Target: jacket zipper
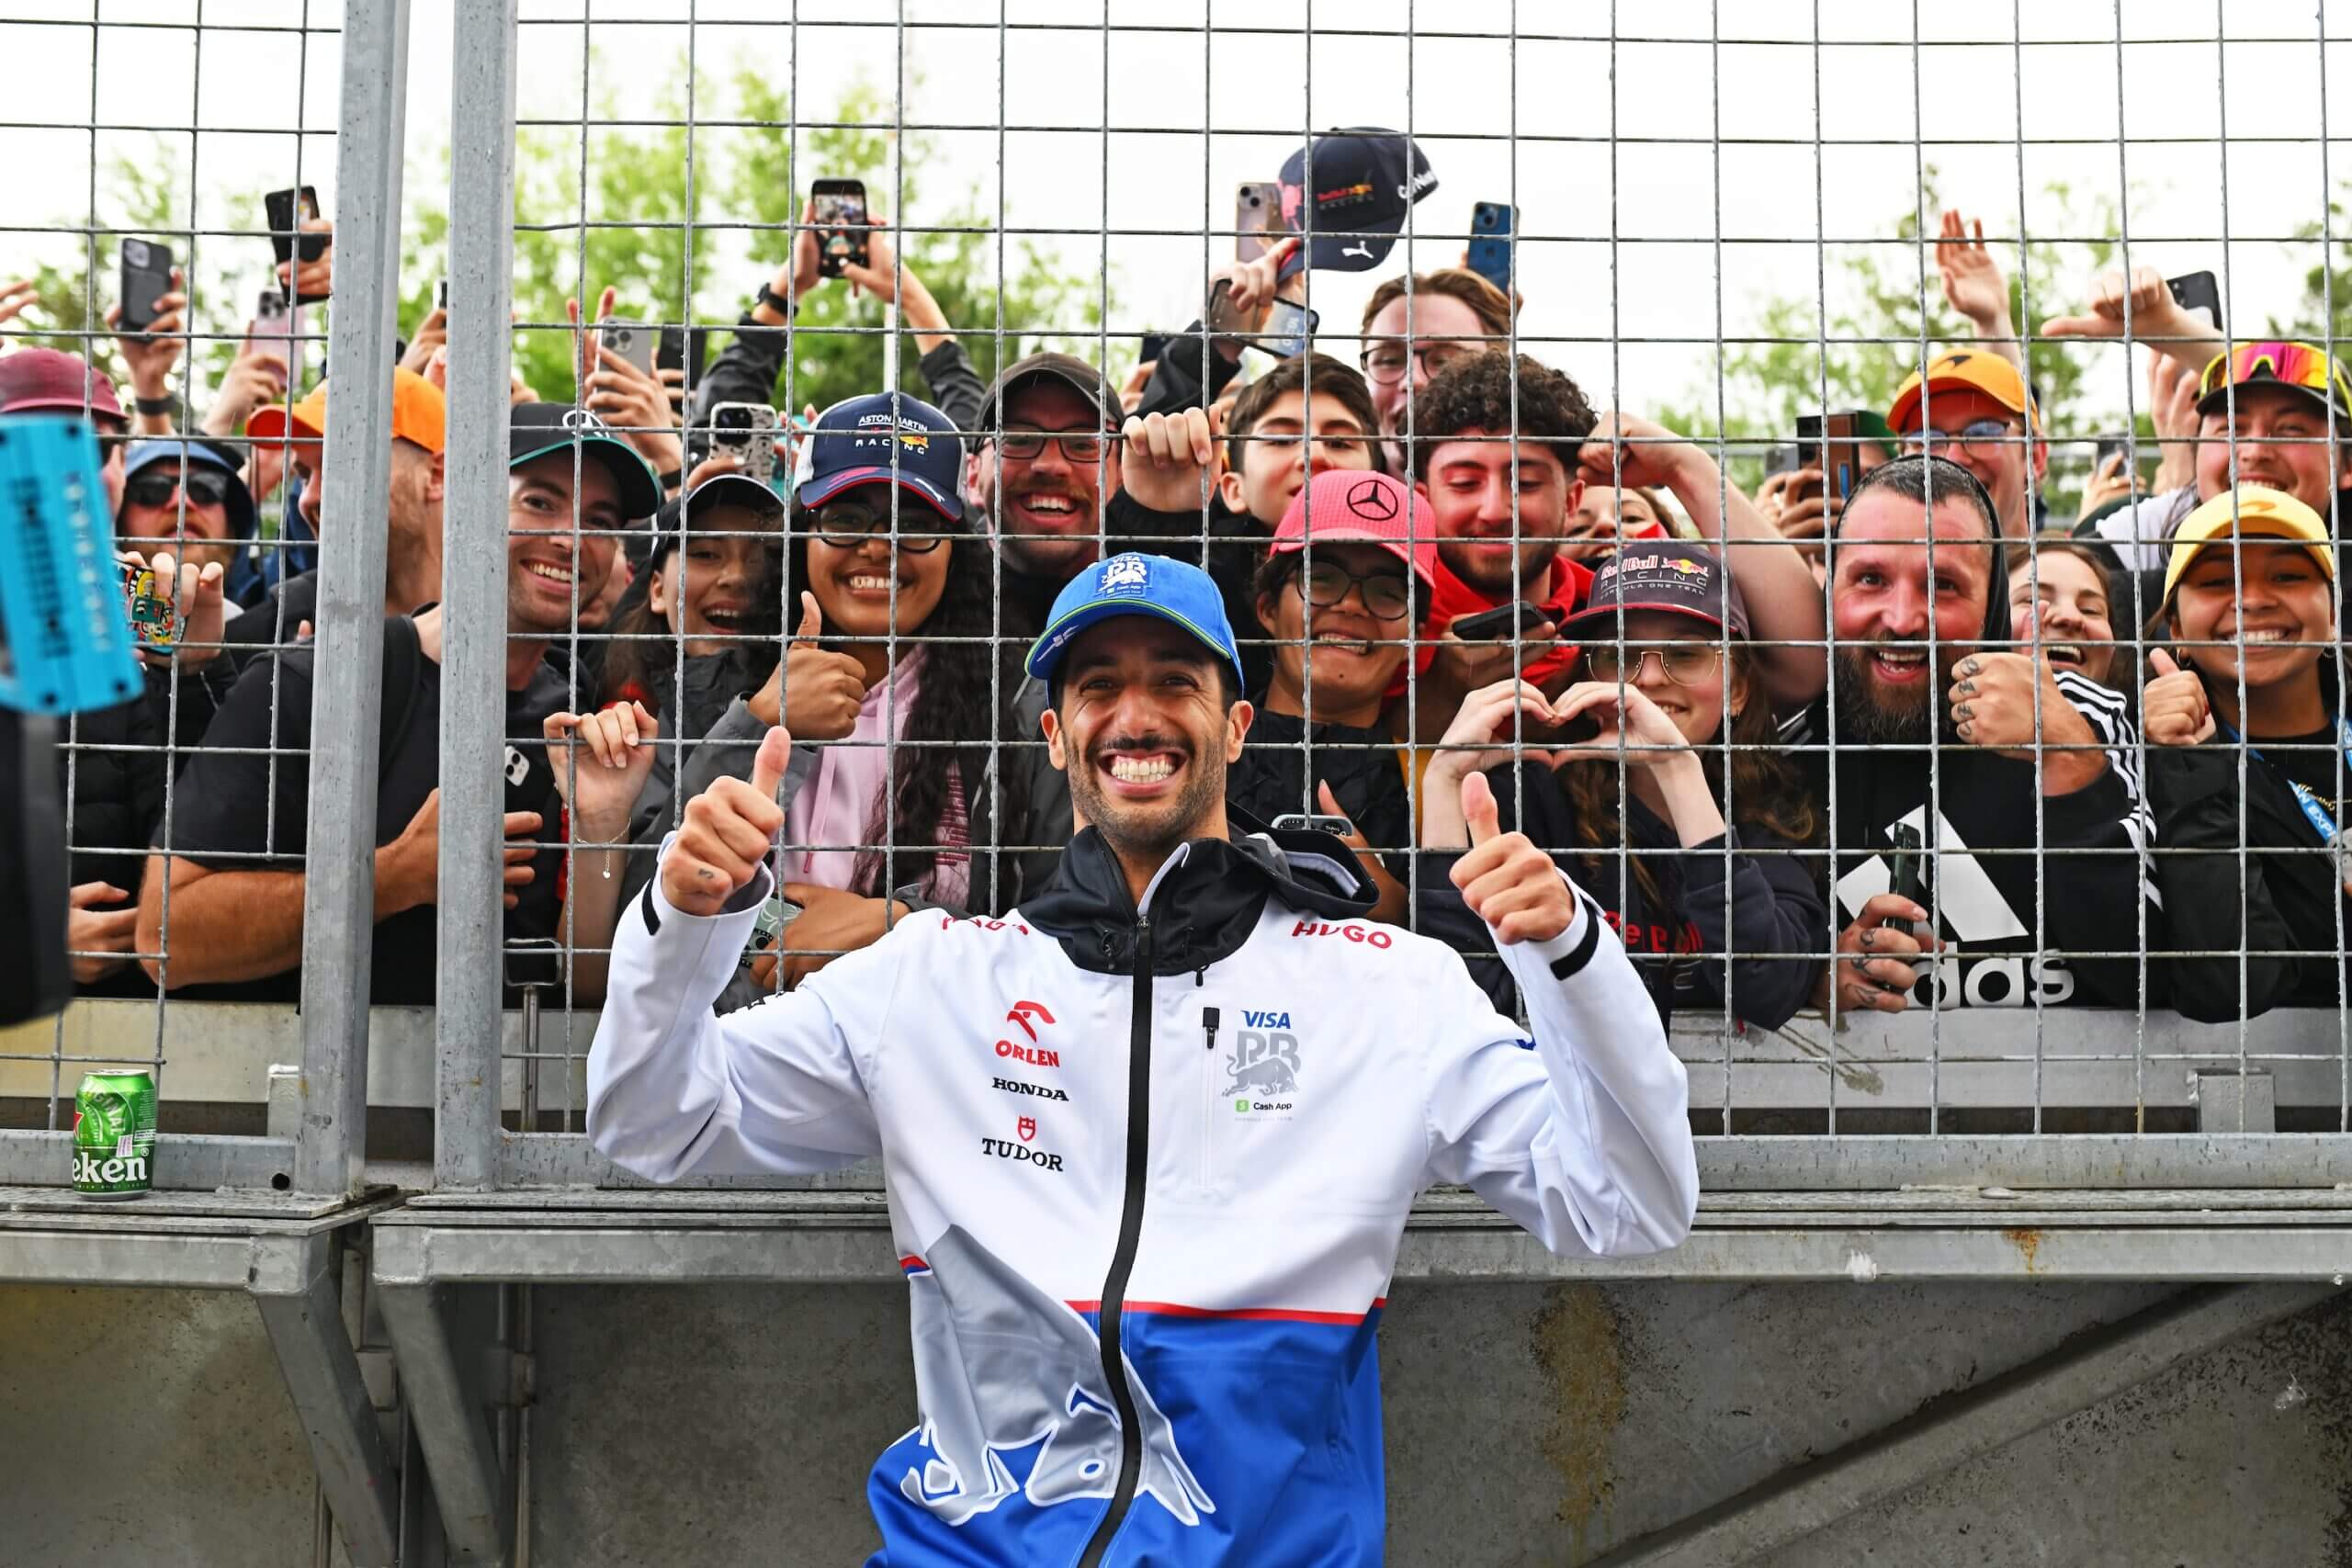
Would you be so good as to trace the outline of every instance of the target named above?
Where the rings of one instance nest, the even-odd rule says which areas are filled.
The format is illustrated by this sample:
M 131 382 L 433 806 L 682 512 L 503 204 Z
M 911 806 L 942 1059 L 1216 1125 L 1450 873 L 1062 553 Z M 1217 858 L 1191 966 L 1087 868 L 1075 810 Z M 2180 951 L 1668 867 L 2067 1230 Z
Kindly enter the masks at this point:
M 1114 1400 L 1121 1428 L 1119 1472 L 1113 1498 L 1080 1559 L 1080 1568 L 1098 1568 L 1132 1505 L 1139 1483 L 1142 1460 L 1139 1418 L 1126 1374 L 1123 1348 L 1124 1303 L 1138 1244 L 1144 1209 L 1148 1171 L 1153 1012 L 1151 927 L 1148 916 L 1141 916 L 1135 928 L 1127 1135 L 1123 1210 L 1118 1235 L 1099 1305 L 1099 1343 L 1102 1366 Z
M 1201 1185 L 1204 1193 L 1213 1188 L 1213 1166 L 1210 1150 L 1213 1134 L 1213 1108 L 1216 1038 L 1220 1021 L 1220 1009 L 1210 1005 L 1203 1010 L 1204 1034 L 1204 1081 L 1199 1100 L 1201 1107 Z

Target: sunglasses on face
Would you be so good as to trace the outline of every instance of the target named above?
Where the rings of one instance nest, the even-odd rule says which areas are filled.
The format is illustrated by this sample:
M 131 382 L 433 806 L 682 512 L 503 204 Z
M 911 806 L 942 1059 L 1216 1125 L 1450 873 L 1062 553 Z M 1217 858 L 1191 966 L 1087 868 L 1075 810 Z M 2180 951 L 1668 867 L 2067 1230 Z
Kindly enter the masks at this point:
M 1718 669 L 1723 649 L 1719 646 L 1702 642 L 1678 642 L 1657 645 L 1625 644 L 1622 650 L 1615 645 L 1588 646 L 1586 656 L 1592 679 L 1605 682 L 1618 682 L 1622 671 L 1625 683 L 1637 682 L 1647 660 L 1654 655 L 1667 679 L 1676 684 L 1691 687 L 1705 682 Z
M 927 536 L 910 536 L 915 531 L 934 525 L 938 520 L 920 513 L 902 513 L 898 522 L 899 535 L 892 538 L 893 520 L 888 512 L 878 512 L 865 503 L 854 502 L 833 502 L 802 513 L 802 528 L 832 547 L 847 551 L 859 549 L 871 538 L 881 536 L 898 552 L 928 555 L 945 541 L 933 531 Z
M 1344 601 L 1351 588 L 1359 590 L 1365 610 L 1379 619 L 1395 619 L 1406 615 L 1410 604 L 1409 585 L 1405 577 L 1394 573 L 1353 574 L 1337 561 L 1317 560 L 1302 571 L 1299 581 L 1302 594 L 1311 605 L 1332 608 Z
M 2244 344 L 2210 361 L 2199 378 L 2199 394 L 2200 400 L 2223 387 L 2269 380 L 2318 391 L 2344 407 L 2352 408 L 2352 378 L 2324 352 L 2310 344 L 2284 341 L 2268 341 Z
M 159 507 L 169 503 L 175 491 L 184 490 L 191 505 L 216 506 L 224 502 L 227 493 L 227 476 L 213 471 L 200 470 L 186 473 L 141 473 L 128 480 L 123 491 L 126 502 L 148 507 Z

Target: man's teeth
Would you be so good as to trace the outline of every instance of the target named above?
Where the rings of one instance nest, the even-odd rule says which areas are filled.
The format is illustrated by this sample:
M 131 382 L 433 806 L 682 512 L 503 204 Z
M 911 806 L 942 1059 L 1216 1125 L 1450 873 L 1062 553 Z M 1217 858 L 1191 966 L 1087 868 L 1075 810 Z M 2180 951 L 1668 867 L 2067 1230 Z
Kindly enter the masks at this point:
M 1173 762 L 1166 757 L 1140 758 L 1121 755 L 1111 759 L 1110 771 L 1113 776 L 1122 782 L 1141 783 L 1156 782 L 1170 776 L 1175 770 Z
M 1924 662 L 1927 657 L 1926 650 L 1915 649 L 1905 650 L 1883 648 L 1875 651 L 1875 656 L 1880 661 L 1899 666 L 1908 666 Z
M 1059 494 L 1041 494 L 1032 493 L 1021 498 L 1022 504 L 1032 511 L 1061 514 L 1074 513 L 1077 507 L 1071 498 Z
M 551 581 L 568 584 L 573 581 L 573 573 L 567 569 L 542 562 L 532 561 L 525 563 L 526 570 L 533 574 Z

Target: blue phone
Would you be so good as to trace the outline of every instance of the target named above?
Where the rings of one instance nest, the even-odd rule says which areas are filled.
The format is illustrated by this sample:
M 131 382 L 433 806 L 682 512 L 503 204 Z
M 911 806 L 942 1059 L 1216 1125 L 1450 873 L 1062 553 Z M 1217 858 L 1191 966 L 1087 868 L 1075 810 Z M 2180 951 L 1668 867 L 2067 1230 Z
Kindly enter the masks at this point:
M 26 415 L 0 420 L 0 704 L 28 713 L 64 714 L 114 705 L 138 694 L 143 682 L 133 649 L 133 631 L 113 549 L 112 520 L 100 472 L 99 447 L 90 423 L 78 415 Z
M 1465 261 L 1468 268 L 1483 276 L 1507 294 L 1511 290 L 1511 237 L 1515 231 L 1515 209 L 1510 204 L 1479 201 L 1474 208 L 1471 237 Z

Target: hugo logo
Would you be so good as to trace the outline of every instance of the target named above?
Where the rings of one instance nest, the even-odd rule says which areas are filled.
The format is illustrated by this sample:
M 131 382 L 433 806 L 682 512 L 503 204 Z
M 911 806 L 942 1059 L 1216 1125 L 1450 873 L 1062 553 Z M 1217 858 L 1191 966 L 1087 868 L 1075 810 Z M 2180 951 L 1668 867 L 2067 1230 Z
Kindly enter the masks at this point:
M 1393 939 L 1387 931 L 1353 923 L 1336 924 L 1302 919 L 1295 923 L 1290 935 L 1294 938 L 1341 936 L 1350 942 L 1385 949 L 1393 946 Z

